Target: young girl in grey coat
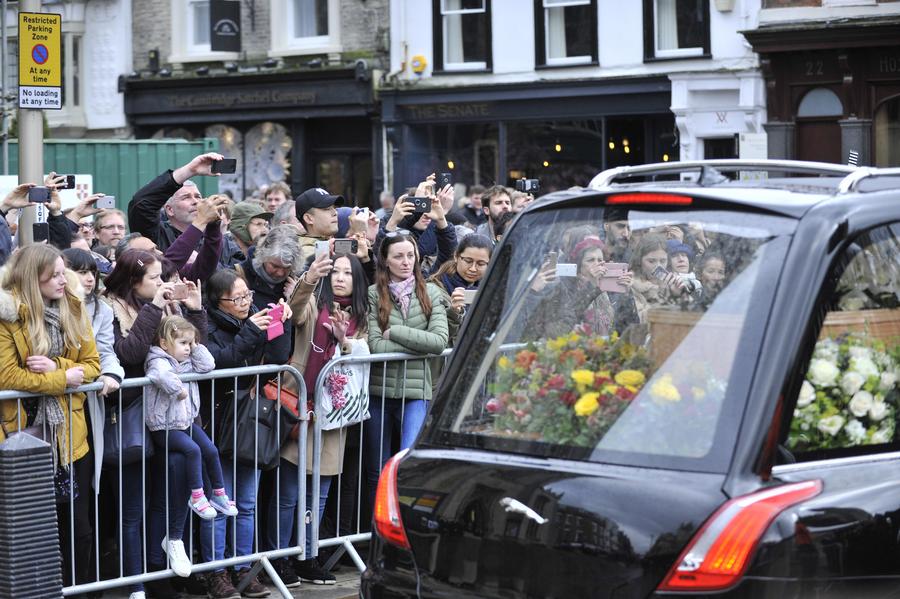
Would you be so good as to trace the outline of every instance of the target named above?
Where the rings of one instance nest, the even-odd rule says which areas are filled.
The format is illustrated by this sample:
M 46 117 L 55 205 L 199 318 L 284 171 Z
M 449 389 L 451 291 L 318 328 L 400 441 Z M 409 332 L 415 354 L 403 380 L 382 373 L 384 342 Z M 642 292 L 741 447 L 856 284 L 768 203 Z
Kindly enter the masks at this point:
M 227 496 L 218 450 L 200 426 L 195 423 L 199 410 L 199 395 L 197 382 L 184 383 L 179 379 L 178 374 L 211 372 L 215 366 L 214 359 L 205 346 L 196 342 L 197 331 L 190 322 L 179 316 L 170 316 L 162 319 L 156 337 L 156 345 L 152 346 L 145 362 L 146 375 L 154 384 L 146 390 L 146 422 L 154 443 L 164 451 L 175 451 L 184 455 L 191 492 L 189 507 L 203 519 L 215 519 L 217 511 L 229 516 L 236 516 L 238 512 L 233 501 Z M 203 487 L 203 469 L 204 465 L 214 492 L 208 500 Z

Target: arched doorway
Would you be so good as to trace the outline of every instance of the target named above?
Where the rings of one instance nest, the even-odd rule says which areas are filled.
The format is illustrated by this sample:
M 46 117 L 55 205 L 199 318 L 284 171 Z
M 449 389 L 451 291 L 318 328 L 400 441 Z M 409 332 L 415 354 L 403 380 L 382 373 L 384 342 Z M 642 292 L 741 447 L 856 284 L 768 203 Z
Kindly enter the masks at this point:
M 879 167 L 900 167 L 900 96 L 895 96 L 882 103 L 877 109 L 874 116 L 875 165 Z
M 841 163 L 841 132 L 838 121 L 843 115 L 843 106 L 839 98 L 832 90 L 825 88 L 815 88 L 807 93 L 800 102 L 797 112 L 796 121 L 797 146 L 796 155 L 798 159 L 804 160 L 837 163 Z

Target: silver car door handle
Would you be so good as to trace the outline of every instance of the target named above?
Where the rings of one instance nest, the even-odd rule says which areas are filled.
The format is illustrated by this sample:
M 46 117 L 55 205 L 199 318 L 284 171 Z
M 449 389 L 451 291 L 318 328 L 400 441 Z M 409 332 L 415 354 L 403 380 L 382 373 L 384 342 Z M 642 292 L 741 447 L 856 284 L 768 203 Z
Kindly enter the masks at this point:
M 535 511 L 519 501 L 509 497 L 505 497 L 498 502 L 504 507 L 506 512 L 512 512 L 521 514 L 539 524 L 547 523 L 547 520 L 541 516 Z

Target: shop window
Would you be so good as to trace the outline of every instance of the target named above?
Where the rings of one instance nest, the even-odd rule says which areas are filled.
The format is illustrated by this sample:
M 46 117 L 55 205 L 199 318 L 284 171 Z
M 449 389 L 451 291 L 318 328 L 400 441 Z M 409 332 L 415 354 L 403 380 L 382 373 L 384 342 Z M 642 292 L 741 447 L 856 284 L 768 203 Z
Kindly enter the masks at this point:
M 896 450 L 896 419 L 900 405 L 900 390 L 898 386 L 898 332 L 900 323 L 900 226 L 894 224 L 876 228 L 861 236 L 848 249 L 841 262 L 844 267 L 823 311 L 822 326 L 797 397 L 785 446 L 798 460 L 818 459 L 836 454 Z
M 210 44 L 210 0 L 171 0 L 171 18 L 172 42 L 171 52 L 167 62 L 176 63 L 228 60 L 236 60 L 240 54 L 236 52 L 212 52 Z
M 644 24 L 645 60 L 683 58 L 710 55 L 710 47 L 709 0 L 644 0 Z
M 434 0 L 434 13 L 435 17 L 433 26 L 434 40 L 435 70 L 440 71 L 480 70 L 490 70 L 492 61 L 491 56 L 491 21 L 490 0 Z
M 305 54 L 315 54 L 340 52 L 340 0 L 287 0 L 280 2 L 273 2 L 271 6 L 272 47 L 269 56 L 283 56 Z
M 875 148 L 875 164 L 879 167 L 900 167 L 900 95 L 881 104 L 875 113 L 874 126 Z
M 535 0 L 535 31 L 536 65 L 558 66 L 597 63 L 597 9 L 596 0 Z
M 803 98 L 798 108 L 797 117 L 816 117 L 839 116 L 843 116 L 843 107 L 841 102 L 837 95 L 829 89 L 825 88 L 817 88 L 808 92 Z

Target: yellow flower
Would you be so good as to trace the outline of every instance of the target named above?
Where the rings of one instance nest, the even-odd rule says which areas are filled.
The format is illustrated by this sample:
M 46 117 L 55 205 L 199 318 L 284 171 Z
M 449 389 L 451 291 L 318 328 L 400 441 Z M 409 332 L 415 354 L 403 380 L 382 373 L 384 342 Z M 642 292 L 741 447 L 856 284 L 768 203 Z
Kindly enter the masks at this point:
M 595 375 L 592 371 L 583 369 L 581 370 L 573 370 L 571 374 L 571 378 L 575 381 L 577 385 L 582 386 L 587 386 L 593 384 Z
M 511 365 L 511 361 L 505 356 L 501 356 L 499 359 L 497 364 L 499 368 L 503 369 L 507 369 Z
M 597 375 L 601 377 L 601 378 L 605 378 L 609 379 L 612 378 L 611 373 L 611 372 L 607 370 L 605 370 L 597 372 Z
M 672 382 L 671 375 L 664 375 L 657 380 L 651 387 L 651 395 L 656 399 L 669 402 L 677 402 L 681 400 L 681 396 L 678 390 Z
M 599 393 L 592 392 L 583 394 L 576 402 L 574 406 L 574 410 L 578 416 L 588 416 L 594 412 L 599 408 L 599 401 L 598 403 Z
M 575 343 L 579 341 L 581 337 L 576 333 L 574 332 L 569 335 L 568 340 L 570 342 Z
M 615 382 L 624 386 L 638 387 L 644 384 L 645 380 L 644 374 L 636 370 L 624 370 L 615 375 Z
M 568 341 L 566 337 L 558 337 L 547 342 L 547 346 L 550 350 L 557 351 L 561 350 L 565 346 Z
M 620 388 L 616 385 L 612 384 L 607 384 L 603 386 L 602 391 L 605 393 L 611 394 L 615 394 L 619 389 Z

